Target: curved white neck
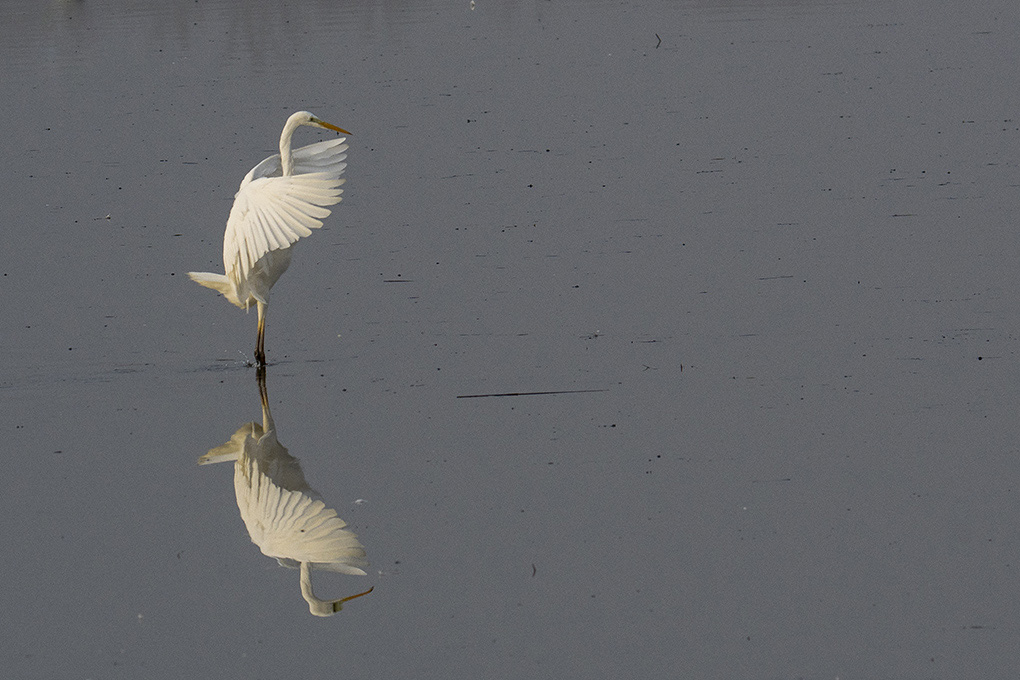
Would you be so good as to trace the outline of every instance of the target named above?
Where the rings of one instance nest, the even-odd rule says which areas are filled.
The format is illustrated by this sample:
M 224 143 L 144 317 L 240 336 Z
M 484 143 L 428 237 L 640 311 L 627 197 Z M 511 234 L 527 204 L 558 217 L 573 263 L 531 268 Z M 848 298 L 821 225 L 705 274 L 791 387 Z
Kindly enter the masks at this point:
M 293 175 L 294 165 L 291 149 L 291 140 L 294 132 L 300 124 L 291 122 L 289 119 L 281 134 L 280 143 L 280 152 L 282 171 L 282 176 L 289 176 Z

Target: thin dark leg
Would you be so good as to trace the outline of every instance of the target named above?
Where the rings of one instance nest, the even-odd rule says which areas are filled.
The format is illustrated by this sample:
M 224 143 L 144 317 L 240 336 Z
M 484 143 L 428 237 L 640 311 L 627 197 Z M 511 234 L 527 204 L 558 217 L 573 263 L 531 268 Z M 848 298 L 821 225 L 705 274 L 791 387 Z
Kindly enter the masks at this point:
M 257 342 L 255 350 L 255 359 L 257 364 L 264 367 L 266 363 L 264 344 L 265 322 L 267 305 L 260 301 L 257 303 L 258 319 L 258 327 Z
M 276 429 L 271 415 L 266 384 L 266 376 L 267 370 L 265 365 L 260 365 L 256 367 L 256 376 L 259 388 L 260 398 L 262 410 L 263 428 L 263 432 L 267 433 Z

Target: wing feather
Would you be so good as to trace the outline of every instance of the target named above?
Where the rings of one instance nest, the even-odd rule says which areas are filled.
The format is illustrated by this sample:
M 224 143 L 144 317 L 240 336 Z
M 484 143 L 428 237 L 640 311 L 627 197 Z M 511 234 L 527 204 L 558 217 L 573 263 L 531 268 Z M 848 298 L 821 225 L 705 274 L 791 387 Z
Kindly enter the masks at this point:
M 253 263 L 264 253 L 270 250 L 266 236 L 268 229 L 267 222 L 272 221 L 272 213 L 267 214 L 263 205 L 256 205 L 254 219 L 250 222 L 249 237 L 246 244 L 250 262 Z
M 264 236 L 266 240 L 265 248 L 259 252 L 265 252 L 286 247 L 291 244 L 294 230 L 289 225 L 288 216 L 275 211 L 263 211 L 262 214 L 260 235 Z
M 293 153 L 293 158 L 295 162 L 295 174 L 322 172 L 329 172 L 339 176 L 345 167 L 346 151 L 348 147 L 345 142 L 346 138 L 340 137 L 297 148 Z
M 312 230 L 322 227 L 322 220 L 331 214 L 330 207 L 341 201 L 347 145 L 342 137 L 302 147 L 294 151 L 295 173 L 282 178 L 279 154 L 267 158 L 253 168 L 242 181 L 229 216 L 224 241 L 224 264 L 228 276 L 242 281 L 266 253 L 291 246 L 299 239 L 311 235 Z

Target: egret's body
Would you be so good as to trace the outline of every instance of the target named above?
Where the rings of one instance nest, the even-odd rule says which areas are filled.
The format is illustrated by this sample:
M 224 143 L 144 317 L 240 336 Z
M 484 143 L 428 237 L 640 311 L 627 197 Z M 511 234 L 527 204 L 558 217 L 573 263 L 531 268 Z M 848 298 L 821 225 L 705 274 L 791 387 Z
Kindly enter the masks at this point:
M 291 150 L 292 136 L 298 127 L 305 125 L 351 134 L 337 126 L 323 122 L 308 112 L 302 111 L 289 116 L 280 138 L 280 152 L 260 162 L 245 176 L 235 197 L 224 234 L 223 255 L 225 274 L 188 272 L 191 279 L 224 295 L 230 302 L 246 310 L 255 302 L 258 312 L 258 330 L 255 358 L 259 365 L 265 365 L 264 333 L 266 312 L 271 288 L 290 265 L 292 245 L 302 237 L 309 236 L 332 211 L 327 207 L 340 203 L 347 147 L 344 136 Z

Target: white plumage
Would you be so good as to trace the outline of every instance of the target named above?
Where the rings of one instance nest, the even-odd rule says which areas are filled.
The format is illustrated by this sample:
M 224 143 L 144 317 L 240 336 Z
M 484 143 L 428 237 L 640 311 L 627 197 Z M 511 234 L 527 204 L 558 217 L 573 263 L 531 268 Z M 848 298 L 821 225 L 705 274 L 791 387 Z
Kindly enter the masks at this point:
M 235 197 L 224 234 L 223 255 L 225 274 L 205 272 L 189 272 L 189 277 L 200 284 L 218 291 L 238 307 L 248 309 L 253 302 L 257 304 L 259 317 L 255 357 L 258 364 L 265 365 L 264 337 L 265 317 L 271 288 L 290 265 L 293 244 L 322 226 L 322 220 L 332 212 L 329 208 L 341 200 L 347 146 L 345 137 L 319 142 L 291 151 L 291 140 L 296 129 L 304 124 L 349 134 L 346 130 L 320 120 L 307 111 L 301 111 L 289 116 L 280 138 L 280 152 L 260 162 L 245 176 Z

